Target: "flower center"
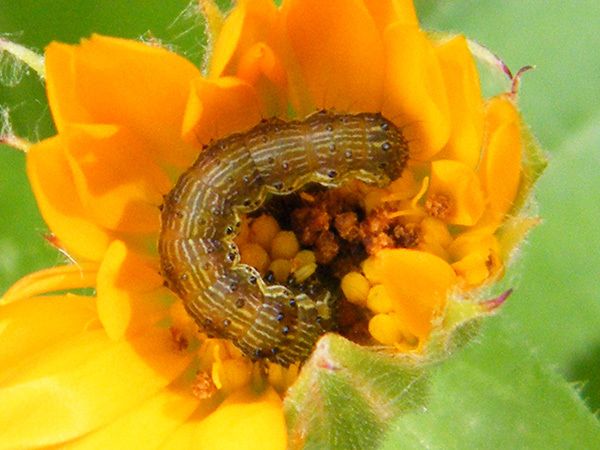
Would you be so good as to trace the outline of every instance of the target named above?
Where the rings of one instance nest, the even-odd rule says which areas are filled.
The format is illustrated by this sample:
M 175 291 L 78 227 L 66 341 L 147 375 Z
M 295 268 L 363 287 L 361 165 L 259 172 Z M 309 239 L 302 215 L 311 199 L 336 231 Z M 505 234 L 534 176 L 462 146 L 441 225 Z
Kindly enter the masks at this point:
M 361 272 L 361 266 L 369 257 L 386 248 L 414 248 L 419 244 L 420 229 L 418 224 L 406 221 L 402 216 L 394 216 L 394 202 L 382 202 L 377 206 L 367 203 L 368 194 L 378 192 L 363 182 L 351 181 L 338 188 L 326 189 L 317 185 L 309 185 L 304 190 L 285 196 L 274 196 L 259 210 L 243 218 L 241 230 L 235 241 L 240 250 L 241 262 L 257 269 L 267 285 L 283 285 L 295 293 L 318 297 L 325 291 L 333 297 L 329 303 L 320 305 L 319 314 L 320 321 L 327 321 L 322 331 L 335 331 L 356 342 L 363 344 L 374 344 L 373 336 L 368 332 L 368 324 L 374 313 L 365 306 L 371 286 Z M 374 310 L 381 310 L 382 293 L 374 295 L 378 304 Z

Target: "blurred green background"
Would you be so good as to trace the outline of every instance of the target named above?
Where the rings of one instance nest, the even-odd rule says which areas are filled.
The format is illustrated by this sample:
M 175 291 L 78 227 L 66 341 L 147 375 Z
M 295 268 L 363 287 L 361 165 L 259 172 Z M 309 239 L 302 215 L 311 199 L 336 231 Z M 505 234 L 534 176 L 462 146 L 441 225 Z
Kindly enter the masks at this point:
M 524 75 L 520 99 L 524 116 L 550 157 L 550 164 L 537 189 L 540 216 L 544 222 L 528 238 L 515 280 L 516 290 L 500 314 L 486 325 L 480 345 L 472 346 L 438 371 L 434 389 L 443 399 L 432 404 L 429 417 L 415 416 L 400 422 L 385 446 L 393 449 L 401 435 L 406 447 L 450 448 L 510 446 L 543 448 L 550 442 L 561 448 L 593 448 L 600 440 L 598 421 L 590 412 L 600 409 L 600 174 L 600 3 L 596 0 L 577 0 L 570 2 L 535 0 L 424 0 L 417 3 L 425 28 L 462 32 L 498 53 L 514 72 L 523 65 L 536 65 L 536 70 Z M 39 51 L 52 40 L 74 43 L 93 32 L 132 38 L 154 36 L 198 62 L 203 49 L 202 28 L 184 0 L 0 0 L 0 35 Z M 46 230 L 37 210 L 24 173 L 24 154 L 0 146 L 0 207 L 3 213 L 0 223 L 0 293 L 23 274 L 62 262 L 62 257 L 42 240 Z M 10 119 L 16 133 L 37 140 L 53 134 L 42 83 L 33 75 L 1 59 L 0 77 L 6 86 L 0 86 L 0 107 L 9 106 Z M 586 382 L 577 386 L 590 409 L 585 408 L 562 377 L 571 382 Z M 451 433 L 463 424 L 459 439 Z M 507 391 L 495 389 L 500 383 Z

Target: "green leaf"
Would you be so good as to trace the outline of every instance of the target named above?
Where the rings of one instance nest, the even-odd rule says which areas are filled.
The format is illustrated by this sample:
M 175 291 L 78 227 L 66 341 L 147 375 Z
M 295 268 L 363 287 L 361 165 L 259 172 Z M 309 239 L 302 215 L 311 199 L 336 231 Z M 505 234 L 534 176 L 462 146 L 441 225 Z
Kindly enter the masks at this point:
M 517 296 L 507 309 L 514 321 L 522 326 L 524 339 L 533 344 L 538 352 L 549 361 L 560 364 L 560 368 L 571 381 L 590 382 L 584 390 L 593 408 L 600 408 L 600 327 L 600 298 L 598 278 L 600 271 L 600 255 L 596 249 L 600 240 L 600 210 L 597 205 L 600 194 L 597 169 L 600 165 L 600 113 L 588 126 L 573 134 L 557 151 L 539 185 L 540 214 L 543 219 L 542 225 L 531 234 L 532 245 L 522 263 L 524 269 Z
M 0 145 L 0 206 L 3 218 L 0 222 L 0 296 L 15 281 L 20 277 L 32 271 L 42 269 L 57 263 L 60 257 L 57 252 L 44 242 L 43 238 L 46 228 L 36 207 L 25 173 L 24 155 L 20 152 Z
M 291 448 L 320 449 L 358 449 L 373 448 L 393 421 L 403 413 L 425 407 L 428 368 L 409 358 L 375 352 L 359 346 L 338 335 L 328 334 L 321 339 L 310 359 L 303 368 L 299 378 L 286 395 L 285 408 L 289 431 Z
M 394 431 L 389 434 L 382 449 L 461 449 L 516 448 L 542 449 L 551 448 L 572 449 L 594 448 L 600 441 L 600 427 L 595 417 L 590 413 L 572 388 L 552 370 L 541 364 L 525 346 L 521 336 L 521 330 L 510 323 L 510 316 L 501 316 L 488 320 L 482 342 L 471 346 L 458 357 L 440 365 L 433 375 L 432 390 L 426 412 L 411 412 L 401 417 L 394 425 Z

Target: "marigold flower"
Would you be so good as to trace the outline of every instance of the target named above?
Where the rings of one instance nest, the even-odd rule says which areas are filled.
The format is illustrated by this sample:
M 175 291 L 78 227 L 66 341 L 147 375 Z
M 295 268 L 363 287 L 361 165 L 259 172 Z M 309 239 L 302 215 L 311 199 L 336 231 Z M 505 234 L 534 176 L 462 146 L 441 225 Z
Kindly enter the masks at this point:
M 4 295 L 0 311 L 0 368 L 0 442 L 11 448 L 49 446 L 131 448 L 297 448 L 312 440 L 313 420 L 305 415 L 316 389 L 323 371 L 332 378 L 340 366 L 355 374 L 367 362 L 412 385 L 427 364 L 444 356 L 464 338 L 463 325 L 489 313 L 499 302 L 486 303 L 524 233 L 535 221 L 521 211 L 534 180 L 528 137 L 511 92 L 483 99 L 472 51 L 464 36 L 431 36 L 419 28 L 412 2 L 403 0 L 285 0 L 279 9 L 269 0 L 240 0 L 224 21 L 212 1 L 202 1 L 210 28 L 217 31 L 205 76 L 190 61 L 159 46 L 93 34 L 78 45 L 49 44 L 44 55 L 47 95 L 58 134 L 28 148 L 26 169 L 41 212 L 58 246 L 74 262 L 26 276 Z M 408 162 L 400 176 L 384 187 L 353 181 L 326 191 L 304 186 L 279 214 L 277 203 L 243 217 L 234 242 L 243 263 L 255 267 L 266 282 L 305 286 L 325 278 L 342 292 L 334 310 L 319 306 L 320 319 L 336 321 L 336 332 L 319 341 L 312 358 L 287 365 L 249 354 L 191 317 L 169 283 L 158 250 L 163 199 L 208 143 L 245 131 L 266 119 L 301 120 L 320 109 L 340 113 L 379 113 L 400 129 L 408 143 Z M 55 294 L 84 287 L 94 288 L 94 295 Z M 418 404 L 416 398 L 402 404 L 394 413 Z M 364 381 L 377 393 L 378 379 Z M 244 297 L 230 300 L 244 305 Z

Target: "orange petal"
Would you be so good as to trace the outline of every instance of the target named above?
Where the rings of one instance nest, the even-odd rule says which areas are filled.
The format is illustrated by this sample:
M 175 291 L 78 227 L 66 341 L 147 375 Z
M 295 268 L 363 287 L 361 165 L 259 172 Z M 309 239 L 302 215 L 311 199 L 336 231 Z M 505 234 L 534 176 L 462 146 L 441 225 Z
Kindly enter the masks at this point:
M 413 2 L 413 0 L 363 0 L 371 15 L 379 28 L 380 32 L 384 32 L 387 26 L 393 23 L 401 23 L 407 25 L 418 25 L 418 21 Z
M 253 87 L 237 78 L 225 77 L 214 80 L 197 79 L 193 86 L 188 103 L 182 132 L 185 140 L 193 142 L 197 145 L 208 144 L 211 140 L 223 137 L 235 132 L 243 131 L 257 124 L 262 119 L 262 113 L 256 93 Z
M 453 269 L 463 282 L 463 286 L 469 289 L 479 286 L 489 280 L 492 274 L 492 269 L 495 269 L 493 261 L 494 261 L 494 257 L 492 253 L 483 254 L 479 253 L 474 253 L 466 256 L 460 260 L 452 264 Z
M 435 49 L 440 62 L 447 92 L 452 126 L 449 140 L 442 152 L 437 155 L 438 158 L 453 159 L 463 162 L 473 169 L 477 166 L 480 158 L 483 134 L 483 106 L 478 75 L 473 57 L 468 48 L 466 40 L 463 36 L 457 36 L 452 39 L 441 44 Z
M 109 424 L 75 441 L 68 443 L 60 448 L 78 450 L 90 449 L 89 450 L 118 448 L 127 449 L 150 449 L 157 448 L 191 415 L 198 405 L 198 400 L 192 396 L 172 389 L 165 389 Z
M 368 266 L 368 270 L 374 273 L 365 273 L 368 278 L 380 279 L 390 297 L 393 301 L 394 307 L 403 323 L 403 327 L 422 341 L 428 337 L 432 327 L 432 321 L 444 310 L 449 290 L 456 284 L 456 277 L 450 265 L 442 259 L 429 253 L 419 251 L 403 249 L 386 249 L 371 257 L 373 261 Z
M 259 394 L 247 388 L 230 395 L 215 411 L 200 420 L 189 422 L 178 430 L 166 444 L 164 449 L 175 449 L 192 448 L 196 450 L 210 450 L 214 449 L 227 450 L 243 449 L 248 450 L 282 450 L 286 448 L 286 430 L 281 399 L 271 387 Z
M 313 108 L 325 108 L 343 111 L 378 111 L 381 107 L 384 68 L 385 64 L 381 38 L 376 25 L 368 10 L 361 0 L 289 0 L 284 5 L 288 37 L 313 103 Z
M 287 76 L 282 63 L 273 50 L 273 49 L 263 42 L 259 42 L 251 47 L 241 56 L 237 72 L 237 76 L 255 87 L 260 98 L 264 104 L 262 108 L 265 116 L 284 116 L 287 112 Z
M 85 260 L 100 261 L 110 239 L 110 233 L 89 217 L 76 190 L 74 177 L 64 152 L 66 144 L 60 135 L 41 142 L 32 146 L 27 154 L 27 168 L 28 176 L 42 216 L 68 253 Z
M 94 122 L 92 113 L 87 110 L 83 102 L 78 98 L 79 94 L 75 80 L 76 76 L 75 63 L 78 53 L 78 48 L 74 46 L 53 42 L 46 48 L 45 55 L 45 60 L 46 86 L 49 105 L 51 110 L 56 128 L 59 132 L 67 122 Z
M 448 141 L 450 134 L 450 119 L 448 102 L 444 80 L 439 62 L 434 49 L 427 37 L 418 27 L 395 23 L 387 28 L 384 37 L 387 66 L 385 70 L 384 94 L 382 114 L 402 127 L 408 140 L 411 157 L 420 160 L 427 160 L 437 153 Z
M 436 160 L 431 163 L 431 179 L 428 194 L 428 201 L 435 201 L 436 197 L 441 196 L 449 201 L 448 211 L 440 218 L 449 223 L 459 225 L 473 225 L 481 218 L 485 206 L 483 192 L 478 178 L 475 172 L 465 164 L 455 160 Z
M 210 78 L 216 78 L 226 75 L 234 75 L 237 71 L 237 66 L 240 57 L 248 51 L 256 42 L 265 42 L 274 45 L 282 39 L 278 35 L 279 28 L 277 24 L 278 18 L 277 8 L 271 0 L 240 0 L 225 21 L 214 47 L 210 64 Z
M 259 42 L 250 47 L 244 54 L 241 59 L 237 73 L 238 77 L 251 84 L 256 84 L 258 78 L 262 75 L 266 76 L 270 80 L 279 86 L 284 87 L 286 82 L 285 75 L 282 65 L 273 51 L 265 42 Z
M 0 362 L 0 379 L 4 378 L 6 370 L 10 371 L 20 363 L 48 347 L 84 331 L 96 317 L 93 298 L 70 295 L 63 296 L 51 296 L 26 299 L 6 305 L 0 306 Z
M 95 285 L 98 268 L 97 264 L 91 263 L 81 263 L 54 267 L 38 271 L 28 275 L 16 282 L 5 294 L 0 300 L 0 304 L 6 304 L 15 301 L 34 297 L 40 295 L 58 291 L 64 291 L 76 289 L 94 287 Z
M 449 247 L 450 257 L 454 262 L 452 266 L 459 277 L 463 280 L 464 284 L 471 288 L 482 284 L 495 274 L 503 267 L 499 256 L 500 252 L 500 247 L 497 238 L 493 233 L 494 229 L 490 227 L 484 227 L 482 228 L 477 228 L 459 235 Z
M 166 329 L 149 332 L 130 341 L 111 341 L 102 330 L 86 333 L 58 346 L 49 348 L 44 353 L 22 365 L 12 379 L 3 381 L 0 391 L 0 442 L 9 448 L 46 446 L 63 442 L 77 437 L 113 421 L 162 389 L 181 373 L 189 362 L 185 355 L 175 351 Z
M 487 143 L 480 171 L 480 177 L 487 196 L 489 210 L 493 220 L 501 220 L 510 209 L 517 193 L 521 175 L 522 153 L 522 140 L 519 114 L 511 100 L 506 95 L 490 99 L 486 111 L 486 123 Z
M 188 162 L 189 153 L 196 153 L 193 149 L 181 146 L 179 133 L 190 88 L 190 82 L 200 74 L 196 67 L 184 58 L 162 48 L 135 41 L 94 35 L 76 47 L 57 43 L 50 44 L 46 51 L 46 66 L 48 98 L 58 131 L 62 133 L 67 123 L 105 123 L 122 125 L 144 138 L 148 145 L 148 151 L 156 155 L 156 159 L 180 167 Z
M 108 335 L 112 339 L 120 339 L 125 334 L 133 314 L 132 310 L 137 308 L 136 314 L 143 317 L 137 320 L 147 326 L 152 325 L 158 316 L 158 311 L 152 312 L 152 305 L 140 301 L 140 294 L 147 293 L 162 287 L 163 278 L 158 274 L 158 267 L 152 267 L 138 255 L 128 249 L 122 241 L 113 241 L 108 248 L 98 272 L 97 285 L 97 300 L 98 316 Z
M 108 229 L 133 233 L 142 233 L 157 232 L 159 228 L 159 206 L 162 202 L 162 197 L 171 187 L 171 182 L 164 172 L 148 157 L 144 143 L 125 129 L 112 125 L 67 125 L 61 136 L 65 136 L 67 147 L 67 157 L 72 170 L 74 181 L 84 207 L 95 222 Z

